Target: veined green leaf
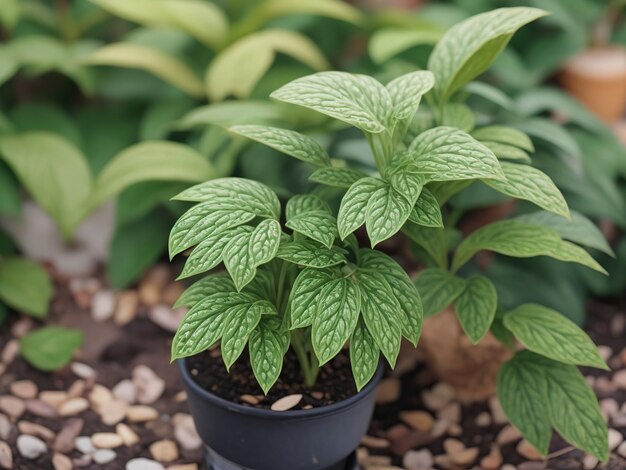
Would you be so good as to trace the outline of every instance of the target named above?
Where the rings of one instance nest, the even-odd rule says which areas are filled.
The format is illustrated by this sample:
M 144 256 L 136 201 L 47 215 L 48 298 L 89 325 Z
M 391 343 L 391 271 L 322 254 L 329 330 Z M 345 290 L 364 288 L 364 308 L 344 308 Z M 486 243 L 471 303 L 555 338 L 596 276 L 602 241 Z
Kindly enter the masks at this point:
M 379 349 L 374 339 L 369 332 L 362 318 L 360 318 L 350 340 L 350 361 L 356 386 L 359 391 L 369 382 L 375 373 L 379 362 Z
M 309 180 L 315 182 L 335 187 L 344 188 L 348 188 L 358 180 L 366 176 L 365 174 L 359 171 L 348 168 L 330 167 L 326 168 L 321 168 L 315 171 L 309 178 Z
M 328 211 L 312 211 L 300 214 L 293 217 L 287 221 L 286 226 L 291 229 L 321 243 L 330 249 L 338 235 L 337 228 L 337 221 Z
M 438 27 L 433 27 L 429 29 L 412 29 L 386 28 L 375 32 L 371 38 L 369 44 L 369 54 L 374 62 L 380 64 L 388 60 L 406 50 L 419 45 L 433 45 L 443 36 L 443 31 Z
M 424 313 L 426 317 L 432 316 L 441 312 L 454 302 L 464 291 L 466 284 L 464 280 L 442 269 L 436 268 L 430 268 L 424 270 L 418 274 L 414 281 L 416 287 L 421 296 Z
M 432 259 L 437 262 L 437 265 L 442 268 L 447 266 L 447 249 L 445 245 L 444 232 L 442 228 L 427 227 L 415 224 L 409 220 L 402 228 L 403 233 L 413 242 L 423 248 Z
M 475 116 L 471 109 L 466 105 L 462 103 L 451 102 L 445 104 L 441 121 L 441 125 L 455 128 L 468 133 L 474 129 L 475 125 Z
M 347 262 L 343 253 L 334 247 L 330 249 L 309 240 L 299 240 L 281 244 L 276 255 L 278 258 L 283 259 L 297 265 L 318 268 L 330 267 Z
M 223 259 L 223 251 L 226 246 L 231 240 L 233 235 L 236 233 L 234 229 L 215 232 L 205 238 L 197 245 L 189 256 L 185 261 L 184 267 L 178 279 L 182 279 L 208 271 L 216 267 Z
M 265 21 L 275 18 L 295 14 L 306 14 L 323 16 L 341 20 L 356 24 L 360 24 L 363 19 L 363 14 L 356 8 L 337 0 L 299 0 L 297 3 L 290 0 L 269 0 L 261 4 L 258 9 L 253 11 L 254 16 L 260 16 Z
M 47 273 L 38 263 L 22 258 L 0 259 L 0 300 L 11 308 L 38 318 L 45 318 L 48 310 L 48 305 L 54 293 L 52 283 Z
M 274 316 L 263 316 L 254 330 L 250 333 L 248 347 L 249 345 L 250 361 L 255 376 L 264 393 L 267 393 L 277 380 L 280 375 L 282 368 L 284 355 L 289 345 L 289 333 L 283 330 L 281 324 L 280 319 Z
M 372 247 L 380 242 L 389 238 L 398 232 L 402 227 L 408 218 L 412 209 L 412 205 L 399 193 L 389 185 L 385 186 L 377 190 L 369 200 L 365 212 L 365 219 L 366 227 L 371 243 Z
M 388 91 L 391 98 L 393 109 L 393 116 L 394 120 L 401 121 L 412 119 L 418 109 L 422 96 L 430 90 L 434 85 L 434 77 L 432 73 L 428 71 L 415 71 L 401 76 L 393 80 L 385 86 Z
M 497 305 L 497 292 L 494 285 L 486 277 L 477 275 L 467 279 L 465 283 L 465 289 L 455 301 L 455 311 L 458 319 L 465 333 L 474 344 L 478 343 L 485 335 L 489 330 L 495 316 Z
M 68 364 L 71 360 L 74 353 L 84 342 L 84 334 L 80 330 L 64 328 L 57 326 L 47 326 L 28 333 L 20 339 L 20 354 L 32 365 L 38 369 L 49 372 L 59 369 Z
M 224 127 L 247 122 L 253 122 L 255 123 L 273 121 L 279 120 L 282 116 L 279 107 L 276 103 L 271 102 L 248 100 L 231 101 L 219 102 L 195 108 L 188 113 L 173 125 L 177 129 L 203 128 L 210 125 L 214 125 Z
M 429 227 L 443 227 L 443 223 L 441 211 L 439 204 L 436 198 L 428 189 L 424 188 L 416 202 L 414 207 L 409 216 L 408 220 L 418 225 Z
M 281 152 L 308 163 L 321 167 L 325 167 L 330 166 L 330 159 L 328 155 L 318 142 L 309 137 L 294 131 L 272 127 L 253 125 L 239 125 L 229 128 L 230 131 L 261 143 Z
M 197 281 L 186 289 L 173 306 L 175 308 L 183 306 L 192 307 L 205 298 L 213 294 L 227 292 L 231 292 L 235 290 L 235 288 L 231 278 L 225 273 L 215 274 L 209 275 Z
M 240 304 L 230 307 L 225 314 L 225 322 L 224 329 L 220 345 L 221 347 L 221 355 L 228 370 L 241 354 L 247 343 L 251 333 L 257 326 L 263 314 L 276 314 L 275 307 L 269 302 L 264 300 L 260 300 L 253 303 L 245 304 Z
M 483 140 L 479 141 L 488 148 L 500 159 L 521 161 L 527 163 L 531 163 L 531 159 L 526 151 L 519 148 L 511 145 L 493 141 Z
M 507 180 L 494 180 L 488 179 L 482 180 L 489 186 L 502 193 L 515 198 L 527 200 L 535 204 L 544 209 L 569 218 L 569 211 L 567 203 L 559 190 L 549 177 L 544 173 L 537 169 L 527 165 L 523 165 L 507 162 L 501 162 L 501 166 Z
M 576 365 L 584 365 L 609 370 L 593 342 L 586 333 L 570 320 L 557 311 L 535 304 L 524 304 L 505 314 L 503 318 L 505 327 L 511 331 L 520 342 L 530 350 L 560 362 Z
M 420 173 L 416 164 L 411 154 L 407 152 L 403 152 L 394 156 L 389 164 L 384 168 L 384 179 L 389 182 L 394 189 L 403 196 L 412 207 L 415 204 L 424 186 L 425 180 L 424 176 Z
M 517 147 L 528 152 L 534 152 L 534 146 L 532 141 L 528 135 L 517 129 L 512 127 L 497 125 L 492 125 L 476 129 L 472 132 L 472 136 L 479 141 L 492 141 Z
M 391 96 L 385 87 L 373 78 L 368 76 L 333 71 L 319 73 L 297 79 L 285 85 L 271 94 L 271 98 L 309 108 L 354 126 L 370 133 L 379 133 L 385 131 L 392 107 Z
M 330 208 L 327 203 L 317 196 L 313 194 L 302 194 L 291 197 L 287 203 L 285 210 L 287 221 L 294 217 L 309 212 L 314 212 L 321 211 L 330 213 Z
M 384 186 L 384 182 L 380 179 L 369 177 L 359 179 L 351 185 L 342 199 L 338 215 L 338 229 L 340 237 L 343 240 L 360 226 L 365 223 L 366 216 L 365 215 L 367 206 L 370 199 L 376 191 Z
M 300 272 L 294 283 L 289 299 L 291 314 L 291 329 L 302 328 L 311 325 L 320 299 L 320 293 L 324 285 L 331 281 L 333 277 L 332 271 L 325 269 L 306 268 Z

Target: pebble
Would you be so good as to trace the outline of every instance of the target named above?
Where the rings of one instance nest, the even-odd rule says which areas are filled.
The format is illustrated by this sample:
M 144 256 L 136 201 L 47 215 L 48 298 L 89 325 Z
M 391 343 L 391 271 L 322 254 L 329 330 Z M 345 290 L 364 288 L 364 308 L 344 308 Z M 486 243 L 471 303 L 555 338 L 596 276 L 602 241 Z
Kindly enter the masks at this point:
M 111 402 L 114 398 L 112 393 L 109 389 L 104 386 L 100 384 L 95 384 L 90 392 L 88 396 L 91 403 L 92 408 L 97 411 L 105 404 Z
M 401 381 L 397 378 L 391 377 L 382 380 L 376 389 L 376 404 L 387 404 L 395 402 L 399 399 L 401 392 Z
M 56 417 L 57 413 L 54 408 L 42 401 L 37 399 L 26 400 L 25 404 L 27 411 L 39 417 L 52 418 Z
M 156 266 L 150 270 L 141 282 L 138 291 L 141 302 L 148 307 L 152 307 L 160 303 L 165 286 L 169 283 L 170 275 L 169 269 L 165 266 Z
M 52 458 L 52 463 L 55 470 L 72 470 L 74 466 L 70 458 L 60 453 L 55 453 Z
M 497 397 L 493 396 L 488 400 L 490 410 L 492 417 L 494 423 L 499 425 L 508 424 L 509 421 Z
M 617 453 L 622 457 L 626 458 L 626 442 L 622 442 L 617 449 Z
M 10 392 L 15 396 L 22 399 L 32 399 L 37 397 L 38 391 L 38 387 L 33 381 L 29 380 L 21 380 L 13 382 L 10 386 Z
M 6 415 L 0 413 L 0 440 L 8 440 L 9 437 L 13 428 L 13 427 L 10 420 L 9 419 Z
M 441 382 L 434 386 L 431 390 L 425 390 L 422 394 L 422 399 L 427 408 L 434 410 L 440 410 L 454 399 L 454 391 L 448 384 Z
M 174 397 L 174 401 L 178 403 L 181 403 L 187 401 L 188 398 L 187 393 L 185 390 L 180 390 Z
M 153 460 L 145 458 L 137 458 L 130 460 L 126 463 L 125 470 L 164 470 L 164 467 L 159 463 Z
M 128 420 L 131 422 L 144 422 L 156 419 L 158 418 L 159 414 L 156 409 L 145 405 L 134 405 L 129 407 L 128 407 L 126 415 Z
M 135 433 L 131 427 L 123 423 L 118 423 L 115 429 L 116 433 L 121 437 L 123 441 L 125 446 L 130 447 L 140 442 L 139 436 Z
M 93 444 L 91 437 L 87 436 L 80 436 L 75 439 L 75 446 L 78 451 L 84 454 L 92 454 L 97 450 Z
M 520 455 L 529 460 L 540 460 L 544 458 L 525 438 L 516 446 L 516 450 Z
M 384 449 L 388 448 L 390 444 L 388 440 L 383 438 L 380 438 L 368 435 L 365 435 L 361 440 L 361 444 L 367 447 L 375 449 Z
M 148 313 L 148 317 L 157 325 L 167 331 L 172 332 L 176 332 L 180 323 L 188 310 L 185 306 L 174 310 L 166 305 L 158 305 L 151 308 Z
M 286 411 L 295 407 L 302 399 L 302 394 L 292 394 L 281 398 L 272 404 L 270 408 L 274 411 Z
M 158 376 L 152 369 L 144 365 L 139 365 L 133 369 L 132 376 L 132 381 L 136 388 L 138 402 L 145 405 L 154 403 L 159 399 L 165 390 L 165 381 Z
M 13 457 L 11 449 L 9 445 L 5 441 L 0 441 L 0 468 L 9 470 L 13 470 Z
M 622 335 L 626 329 L 626 315 L 622 314 L 618 314 L 613 316 L 611 320 L 610 327 L 611 334 L 616 337 L 618 337 Z
M 496 438 L 496 442 L 501 445 L 505 445 L 514 442 L 518 440 L 522 437 L 519 431 L 515 427 L 511 425 L 507 425 L 499 432 Z
M 25 402 L 21 399 L 13 396 L 5 395 L 0 397 L 0 410 L 10 417 L 16 419 L 20 417 L 24 412 L 26 408 Z
M 178 459 L 179 455 L 178 448 L 175 442 L 168 439 L 157 441 L 150 445 L 149 450 L 152 457 L 159 462 L 163 462 L 167 463 L 172 462 Z
M 240 396 L 240 400 L 245 403 L 252 405 L 256 405 L 259 403 L 259 399 L 252 395 L 246 394 Z
M 103 423 L 108 426 L 112 426 L 120 422 L 125 418 L 127 414 L 128 404 L 122 401 L 118 400 L 113 400 L 103 404 L 99 409 L 100 416 Z
M 451 402 L 446 405 L 440 409 L 437 414 L 439 419 L 445 421 L 450 424 L 460 423 L 461 417 L 461 407 L 460 403 L 456 402 Z
M 74 449 L 77 437 L 79 436 L 84 424 L 83 420 L 79 418 L 72 418 L 67 421 L 55 439 L 53 446 L 54 450 L 63 453 L 69 453 Z
M 504 464 L 501 468 L 500 470 L 517 470 L 515 466 L 510 464 Z
M 482 412 L 476 417 L 475 421 L 476 425 L 480 427 L 487 427 L 491 425 L 491 415 L 487 412 Z
M 488 455 L 481 459 L 480 463 L 480 467 L 485 470 L 498 470 L 502 464 L 503 458 L 501 451 L 497 445 L 493 445 Z
M 465 445 L 460 441 L 456 439 L 449 438 L 444 440 L 443 445 L 444 450 L 450 456 L 465 450 Z
M 198 465 L 196 464 L 179 464 L 181 465 L 176 465 L 168 466 L 166 470 L 198 470 Z
M 622 388 L 626 389 L 626 374 L 624 373 L 620 375 L 620 372 L 626 372 L 626 370 L 619 372 L 615 374 L 613 380 L 609 379 L 608 377 L 602 376 L 597 377 L 593 385 L 598 395 L 604 396 L 609 395 L 616 391 L 620 385 L 615 382 L 616 379 L 620 381 Z
M 613 416 L 619 412 L 619 404 L 615 399 L 611 398 L 607 398 L 600 401 L 599 403 L 601 411 L 606 421 L 608 418 Z
M 115 310 L 116 302 L 115 294 L 110 290 L 101 290 L 95 294 L 92 300 L 91 311 L 92 316 L 96 321 L 100 322 L 108 320 L 113 316 Z
M 47 447 L 45 443 L 40 439 L 36 437 L 28 435 L 20 435 L 17 439 L 17 447 L 18 451 L 24 458 L 29 459 L 35 459 L 47 452 Z
M 599 354 L 602 359 L 606 362 L 610 359 L 613 353 L 613 351 L 611 347 L 604 345 L 599 345 L 597 348 Z
M 463 450 L 456 453 L 450 455 L 451 460 L 454 465 L 460 466 L 464 468 L 468 468 L 475 462 L 478 457 L 479 451 L 479 447 L 474 447 L 470 448 L 467 448 Z
M 115 433 L 109 432 L 100 432 L 92 434 L 91 438 L 94 447 L 100 449 L 111 449 L 119 447 L 124 445 L 124 441 L 122 437 Z
M 81 413 L 89 408 L 89 403 L 87 399 L 80 397 L 74 397 L 76 398 L 71 398 L 67 401 L 63 403 L 58 407 L 58 411 L 59 415 L 65 417 L 70 416 L 74 416 Z
M 83 379 L 88 380 L 93 380 L 97 377 L 97 372 L 90 366 L 86 364 L 79 362 L 73 362 L 70 366 L 71 371 L 77 376 Z
M 116 384 L 112 391 L 113 394 L 116 399 L 126 402 L 128 404 L 132 404 L 136 402 L 137 392 L 135 384 L 129 379 L 125 379 Z
M 608 437 L 609 451 L 612 451 L 618 447 L 624 440 L 623 436 L 622 435 L 618 430 L 611 428 L 608 431 Z
M 592 470 L 596 468 L 599 462 L 597 458 L 590 454 L 586 454 L 583 458 L 583 468 L 586 470 Z
M 132 321 L 136 316 L 139 305 L 139 294 L 133 290 L 127 290 L 120 293 L 117 298 L 117 305 L 114 316 L 114 322 L 121 326 L 125 325 Z
M 70 387 L 68 389 L 68 394 L 69 398 L 73 398 L 80 397 L 84 394 L 86 388 L 86 384 L 85 380 L 81 379 L 77 379 L 79 380 L 74 381 Z
M 45 440 L 51 440 L 55 437 L 55 433 L 51 430 L 39 424 L 28 421 L 20 421 L 17 425 L 19 432 L 23 434 L 26 434 L 44 439 Z
M 110 449 L 98 449 L 92 456 L 93 460 L 96 464 L 103 465 L 111 462 L 116 459 L 117 453 Z
M 463 434 L 463 430 L 461 426 L 456 423 L 452 423 L 454 424 L 449 425 L 446 431 L 452 436 L 460 436 Z
M 615 414 L 611 417 L 611 419 L 612 425 L 616 427 L 626 427 L 626 413 L 624 412 L 619 412 Z
M 430 434 L 435 438 L 438 438 L 445 434 L 449 426 L 448 422 L 444 420 L 437 420 L 434 425 L 432 430 Z
M 70 397 L 68 395 L 65 391 L 43 391 L 39 393 L 39 400 L 45 403 L 51 407 L 55 409 L 57 408 Z
M 174 436 L 182 448 L 186 450 L 194 450 L 200 448 L 202 445 L 202 441 L 199 436 L 192 418 L 191 415 L 183 413 L 178 413 L 173 417 L 172 421 L 174 425 Z
M 626 390 L 626 369 L 622 369 L 624 370 L 617 371 L 613 376 L 613 383 L 618 387 L 624 390 Z
M 413 450 L 409 450 L 403 457 L 403 466 L 408 470 L 428 470 L 433 466 L 434 462 L 432 454 L 428 449 L 423 449 L 419 451 Z
M 184 284 L 180 282 L 174 282 L 168 286 L 164 291 L 162 300 L 166 305 L 171 306 L 175 304 L 178 299 L 182 294 L 185 290 Z
M 35 324 L 31 318 L 22 318 L 15 323 L 11 328 L 11 332 L 12 336 L 16 338 L 20 338 L 32 330 Z
M 6 345 L 3 350 L 0 358 L 2 362 L 6 365 L 12 363 L 17 356 L 20 347 L 18 339 L 11 339 Z
M 399 415 L 400 419 L 406 423 L 414 429 L 424 432 L 429 432 L 433 427 L 434 423 L 434 419 L 431 414 L 425 411 L 419 410 L 414 411 L 402 411 Z

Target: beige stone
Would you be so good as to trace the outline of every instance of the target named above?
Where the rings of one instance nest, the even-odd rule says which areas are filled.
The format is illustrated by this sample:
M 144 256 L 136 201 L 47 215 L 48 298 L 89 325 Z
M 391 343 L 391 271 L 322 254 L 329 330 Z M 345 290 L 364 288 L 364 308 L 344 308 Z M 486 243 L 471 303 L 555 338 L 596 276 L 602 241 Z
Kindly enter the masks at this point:
M 22 399 L 31 399 L 36 397 L 38 393 L 38 387 L 33 381 L 29 380 L 20 380 L 13 382 L 10 386 L 10 392 L 15 396 Z
M 8 470 L 13 470 L 13 455 L 10 447 L 5 441 L 0 441 L 0 468 Z
M 149 449 L 150 453 L 155 460 L 166 463 L 172 462 L 178 459 L 179 455 L 178 448 L 175 442 L 168 439 L 157 441 L 150 445 Z
M 202 446 L 202 442 L 197 432 L 193 419 L 190 414 L 178 413 L 172 418 L 172 422 L 174 425 L 174 436 L 182 448 L 186 450 L 194 450 L 199 448 Z
M 451 460 L 453 464 L 460 466 L 464 468 L 469 468 L 476 460 L 478 456 L 479 452 L 479 447 L 473 447 L 471 448 L 467 448 L 455 453 L 450 455 Z
M 245 403 L 252 405 L 256 405 L 260 402 L 259 401 L 255 396 L 247 394 L 245 394 L 240 396 L 240 400 Z
M 414 411 L 402 411 L 399 415 L 400 419 L 406 423 L 414 429 L 424 432 L 429 432 L 433 428 L 434 422 L 434 418 L 428 412 L 420 410 L 416 410 Z
M 108 426 L 112 426 L 122 421 L 126 417 L 128 408 L 128 404 L 122 401 L 118 400 L 114 400 L 104 404 L 100 407 L 99 411 L 103 424 Z
M 52 463 L 55 470 L 73 470 L 73 465 L 71 459 L 65 455 L 60 453 L 55 453 L 52 458 Z
M 184 284 L 180 282 L 174 282 L 166 287 L 166 289 L 164 290 L 162 299 L 163 303 L 170 307 L 173 306 L 185 290 Z
M 74 416 L 81 413 L 89 408 L 89 402 L 85 398 L 79 397 L 71 398 L 65 402 L 61 404 L 58 408 L 58 412 L 60 416 L 65 417 L 70 416 Z
M 198 470 L 198 465 L 196 464 L 179 464 L 181 465 L 176 465 L 169 466 L 165 469 L 167 470 Z
M 70 398 L 72 398 L 81 397 L 84 393 L 86 389 L 86 384 L 85 380 L 81 379 L 79 379 L 75 381 L 69 387 L 67 392 Z
M 132 379 L 137 391 L 137 401 L 142 404 L 151 404 L 157 401 L 163 393 L 165 389 L 165 381 L 158 376 L 152 369 L 144 365 L 139 365 L 133 369 Z
M 115 429 L 117 434 L 121 437 L 123 441 L 125 446 L 130 447 L 140 442 L 139 436 L 135 433 L 131 427 L 123 423 L 118 423 Z
M 135 318 L 139 305 L 139 294 L 134 290 L 127 290 L 120 293 L 117 298 L 117 305 L 114 316 L 114 322 L 117 324 L 122 326 L 127 324 Z
M 158 418 L 159 414 L 157 410 L 151 407 L 144 405 L 134 405 L 128 407 L 126 414 L 127 418 L 130 422 L 144 422 L 153 420 Z
M 42 425 L 28 421 L 23 420 L 17 423 L 18 430 L 23 434 L 27 434 L 33 436 L 41 438 L 48 441 L 53 439 L 55 437 L 55 433 L 50 429 Z
M 302 399 L 302 394 L 292 394 L 281 398 L 275 402 L 271 406 L 271 410 L 276 411 L 285 411 L 294 408 Z
M 536 450 L 537 449 L 524 438 L 516 447 L 516 451 L 523 457 L 529 460 L 542 460 L 543 456 Z
M 497 445 L 492 445 L 490 452 L 488 455 L 481 459 L 480 464 L 481 468 L 485 470 L 498 470 L 503 462 L 503 457 L 501 451 Z
M 68 394 L 64 391 L 43 391 L 39 393 L 39 399 L 54 409 L 56 409 L 64 402 L 69 398 Z
M 95 384 L 90 392 L 88 396 L 91 403 L 92 408 L 97 412 L 99 412 L 100 408 L 104 405 L 114 400 L 114 397 L 111 391 L 106 387 L 100 384 Z
M 137 392 L 135 384 L 129 379 L 125 379 L 116 384 L 112 391 L 113 394 L 116 399 L 126 402 L 128 404 L 132 404 L 136 402 Z
M 71 371 L 77 376 L 83 379 L 91 381 L 95 379 L 97 375 L 95 369 L 88 365 L 80 362 L 73 362 L 70 366 Z
M 102 449 L 113 449 L 124 445 L 124 441 L 122 437 L 116 433 L 104 432 L 100 432 L 92 435 L 91 438 L 93 444 L 95 448 Z
M 367 447 L 375 449 L 383 449 L 388 448 L 390 443 L 387 439 L 366 435 L 361 439 L 361 444 Z
M 447 422 L 451 424 L 455 424 L 460 422 L 461 418 L 461 408 L 460 403 L 456 402 L 451 402 L 446 405 L 440 409 L 437 413 L 439 419 Z
M 506 425 L 498 434 L 496 438 L 496 442 L 501 445 L 505 445 L 514 442 L 518 440 L 522 437 L 518 430 L 514 426 L 510 425 Z
M 4 412 L 7 415 L 12 418 L 17 419 L 23 414 L 26 408 L 25 403 L 22 399 L 9 395 L 5 395 L 0 397 L 0 411 Z
M 395 402 L 399 399 L 401 391 L 401 383 L 399 379 L 394 377 L 390 377 L 382 380 L 376 389 L 376 404 L 387 404 Z

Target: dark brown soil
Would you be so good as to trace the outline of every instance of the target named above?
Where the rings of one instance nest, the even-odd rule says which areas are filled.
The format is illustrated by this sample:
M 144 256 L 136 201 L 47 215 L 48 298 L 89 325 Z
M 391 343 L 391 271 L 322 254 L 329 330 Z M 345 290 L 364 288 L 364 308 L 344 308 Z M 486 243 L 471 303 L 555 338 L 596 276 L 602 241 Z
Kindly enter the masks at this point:
M 231 367 L 230 373 L 226 370 L 218 350 L 207 352 L 191 357 L 188 364 L 189 371 L 199 385 L 222 398 L 249 406 L 269 409 L 272 403 L 283 397 L 293 394 L 302 394 L 303 398 L 294 409 L 303 409 L 328 405 L 348 398 L 356 394 L 356 390 L 350 367 L 348 355 L 343 352 L 321 368 L 315 386 L 310 389 L 304 385 L 296 357 L 291 350 L 287 353 L 281 375 L 266 397 L 256 381 L 247 357 L 243 356 Z M 258 404 L 252 405 L 241 400 L 241 395 L 251 395 L 260 400 Z

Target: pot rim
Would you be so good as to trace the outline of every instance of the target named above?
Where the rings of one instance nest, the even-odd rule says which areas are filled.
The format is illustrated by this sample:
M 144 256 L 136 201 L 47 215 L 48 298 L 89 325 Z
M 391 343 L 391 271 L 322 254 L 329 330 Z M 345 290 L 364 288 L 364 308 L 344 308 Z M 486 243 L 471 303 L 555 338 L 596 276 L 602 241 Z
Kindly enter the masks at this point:
M 198 395 L 203 399 L 208 401 L 216 405 L 234 412 L 271 419 L 297 418 L 302 419 L 313 418 L 338 412 L 352 407 L 362 399 L 374 391 L 383 374 L 384 369 L 382 360 L 380 360 L 375 373 L 366 386 L 354 395 L 344 400 L 331 404 L 304 410 L 293 410 L 279 411 L 242 405 L 220 397 L 204 389 L 196 382 L 187 369 L 187 358 L 181 358 L 176 360 L 180 372 L 184 382 Z

